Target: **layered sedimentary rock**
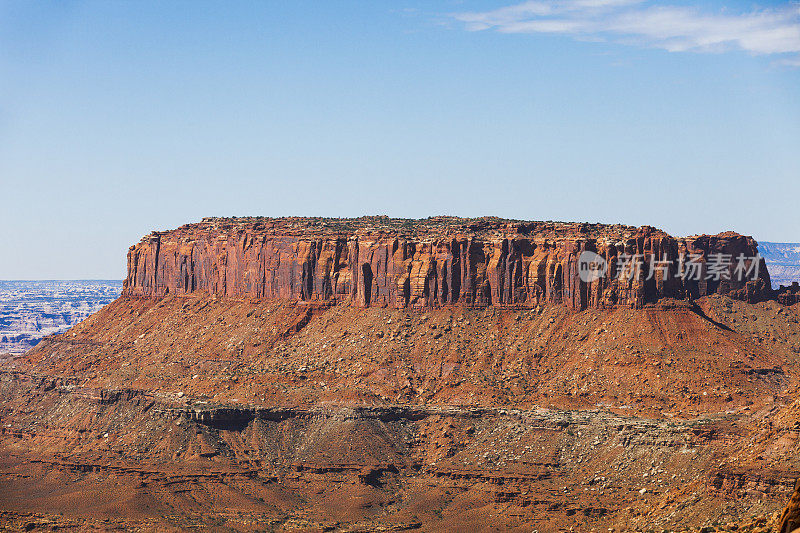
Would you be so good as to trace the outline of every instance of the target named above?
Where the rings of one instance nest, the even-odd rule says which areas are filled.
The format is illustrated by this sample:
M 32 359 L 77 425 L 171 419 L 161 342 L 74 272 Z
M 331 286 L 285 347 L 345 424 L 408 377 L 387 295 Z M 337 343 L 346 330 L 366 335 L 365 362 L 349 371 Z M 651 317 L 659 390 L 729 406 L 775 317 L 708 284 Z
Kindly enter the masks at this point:
M 212 219 L 150 236 L 130 250 L 125 295 L 62 334 L 48 337 L 25 355 L 0 360 L 0 529 L 118 530 L 435 531 L 675 531 L 731 522 L 731 531 L 760 531 L 777 524 L 800 464 L 800 307 L 733 300 L 718 292 L 753 301 L 772 295 L 763 262 L 749 259 L 741 265 L 754 280 L 736 280 L 737 257 L 755 255 L 755 242 L 736 233 L 675 239 L 653 228 L 444 218 L 414 221 L 371 218 L 354 220 L 292 219 Z M 579 275 L 583 252 L 596 252 L 611 275 L 588 282 Z M 711 295 L 691 303 L 661 297 L 688 298 Z M 642 259 L 639 269 L 625 261 L 633 255 Z
M 680 531 L 777 511 L 784 506 L 800 464 L 797 391 L 800 307 L 785 308 L 774 302 L 752 304 L 716 296 L 701 299 L 695 306 L 669 300 L 645 309 L 571 311 L 557 304 L 526 310 L 449 306 L 417 312 L 378 307 L 316 306 L 276 299 L 219 298 L 200 293 L 186 297 L 120 298 L 64 334 L 48 338 L 24 356 L 0 363 L 0 529 L 29 529 L 151 531 L 221 530 L 240 531 L 541 531 Z M 762 516 L 756 529 L 737 526 L 736 531 L 764 531 Z
M 154 232 L 129 250 L 124 295 L 150 297 L 201 292 L 222 296 L 287 299 L 321 303 L 349 301 L 361 306 L 432 307 L 455 304 L 467 306 L 535 307 L 545 303 L 562 303 L 573 309 L 624 307 L 638 308 L 664 297 L 684 299 L 719 293 L 755 302 L 771 296 L 769 277 L 764 261 L 757 258 L 757 243 L 751 238 L 732 233 L 676 239 L 653 227 L 569 223 L 512 221 L 494 218 L 466 219 L 447 217 L 413 220 L 366 217 L 357 219 L 285 218 L 211 218 L 167 232 Z M 585 282 L 579 274 L 579 259 L 585 251 L 597 253 L 606 262 L 607 275 Z M 726 262 L 721 274 L 713 275 L 712 259 L 722 253 Z

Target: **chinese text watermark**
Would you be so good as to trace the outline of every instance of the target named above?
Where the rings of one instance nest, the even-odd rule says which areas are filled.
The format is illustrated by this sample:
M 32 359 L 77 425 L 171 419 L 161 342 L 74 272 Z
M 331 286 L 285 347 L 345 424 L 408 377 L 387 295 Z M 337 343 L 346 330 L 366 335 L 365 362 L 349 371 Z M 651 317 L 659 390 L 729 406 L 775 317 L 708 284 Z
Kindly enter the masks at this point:
M 665 254 L 660 258 L 652 255 L 623 253 L 618 255 L 610 272 L 608 262 L 600 255 L 591 251 L 583 251 L 578 259 L 578 269 L 580 280 L 589 283 L 608 276 L 614 279 L 655 279 L 666 280 L 670 278 L 698 281 L 734 281 L 758 280 L 761 261 L 761 255 L 751 256 L 726 254 L 722 253 L 702 254 L 684 254 L 675 259 L 668 259 Z

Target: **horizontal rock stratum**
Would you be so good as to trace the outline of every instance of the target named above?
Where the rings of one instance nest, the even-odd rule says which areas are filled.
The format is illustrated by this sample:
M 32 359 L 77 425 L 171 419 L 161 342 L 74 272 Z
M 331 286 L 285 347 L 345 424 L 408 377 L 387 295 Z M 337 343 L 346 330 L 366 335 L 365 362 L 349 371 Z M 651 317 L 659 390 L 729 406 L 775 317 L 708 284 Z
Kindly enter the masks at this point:
M 322 303 L 351 302 L 364 307 L 418 308 L 452 305 L 532 308 L 545 303 L 562 303 L 573 309 L 626 307 L 637 308 L 661 298 L 689 299 L 716 293 L 754 302 L 772 297 L 768 269 L 761 259 L 754 279 L 705 279 L 706 261 L 713 254 L 726 254 L 734 258 L 727 271 L 733 275 L 736 257 L 757 257 L 757 244 L 752 238 L 730 232 L 677 239 L 655 228 L 581 223 L 529 222 L 488 217 L 476 219 L 437 217 L 419 220 L 366 217 L 352 219 L 247 217 L 243 218 L 210 218 L 169 231 L 153 232 L 129 250 L 124 295 L 154 297 L 200 292 L 221 296 L 287 299 Z M 623 254 L 642 257 L 642 267 L 623 269 L 622 274 L 584 283 L 578 275 L 578 259 L 583 251 L 594 251 L 606 260 L 610 274 L 617 272 L 618 263 Z M 699 280 L 683 276 L 687 256 L 701 256 L 703 274 Z M 658 261 L 669 266 L 653 268 Z
M 678 276 L 688 254 L 708 274 L 718 254 L 755 256 L 756 242 L 734 233 L 676 239 L 654 228 L 480 219 L 403 220 L 375 217 L 356 219 L 213 219 L 150 235 L 130 250 L 125 294 L 64 333 L 47 337 L 26 354 L 0 360 L 0 529 L 167 531 L 607 531 L 718 531 L 757 532 L 777 525 L 800 465 L 800 305 L 787 305 L 800 289 L 772 294 L 763 263 L 754 282 L 736 283 Z M 641 254 L 647 262 L 640 271 L 584 283 L 576 272 L 581 252 L 595 250 L 615 269 L 625 256 Z M 649 269 L 655 259 L 668 261 L 667 271 Z

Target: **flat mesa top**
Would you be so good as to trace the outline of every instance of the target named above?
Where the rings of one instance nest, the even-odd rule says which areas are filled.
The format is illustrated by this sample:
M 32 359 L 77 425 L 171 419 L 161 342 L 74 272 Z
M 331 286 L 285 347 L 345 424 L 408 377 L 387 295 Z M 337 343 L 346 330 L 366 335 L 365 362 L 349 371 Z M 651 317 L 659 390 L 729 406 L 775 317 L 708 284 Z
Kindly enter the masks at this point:
M 188 224 L 171 231 L 153 232 L 149 237 L 165 235 L 175 238 L 194 238 L 204 235 L 228 235 L 243 232 L 254 234 L 316 237 L 393 236 L 420 239 L 442 238 L 460 236 L 491 238 L 511 236 L 546 238 L 561 238 L 626 239 L 638 234 L 667 235 L 659 230 L 646 226 L 639 228 L 629 225 L 551 221 L 526 221 L 493 217 L 465 218 L 446 216 L 438 216 L 420 219 L 391 218 L 387 216 L 366 216 L 355 218 L 293 217 L 272 218 L 268 217 L 205 217 L 201 222 Z

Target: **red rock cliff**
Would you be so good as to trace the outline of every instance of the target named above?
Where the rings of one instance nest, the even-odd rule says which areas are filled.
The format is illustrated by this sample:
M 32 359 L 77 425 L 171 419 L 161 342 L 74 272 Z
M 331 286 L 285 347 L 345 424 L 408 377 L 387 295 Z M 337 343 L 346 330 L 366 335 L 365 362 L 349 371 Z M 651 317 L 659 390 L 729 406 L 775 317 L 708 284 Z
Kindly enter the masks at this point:
M 123 295 L 150 297 L 201 291 L 222 296 L 287 299 L 320 302 L 351 301 L 362 306 L 429 307 L 453 304 L 476 306 L 533 307 L 546 302 L 564 304 L 572 308 L 628 306 L 636 308 L 663 297 L 692 298 L 716 292 L 755 302 L 771 295 L 767 266 L 761 260 L 755 281 L 724 280 L 685 279 L 687 257 L 694 254 L 705 278 L 710 254 L 724 253 L 734 257 L 726 273 L 733 274 L 739 254 L 749 257 L 758 254 L 755 240 L 733 233 L 677 239 L 651 227 L 570 223 L 509 221 L 495 218 L 467 219 L 444 217 L 416 220 L 365 217 L 357 219 L 292 218 L 211 218 L 170 231 L 152 233 L 128 251 L 128 272 Z M 607 261 L 609 276 L 586 283 L 578 276 L 578 259 L 583 251 L 594 251 Z M 641 256 L 641 268 L 622 268 L 620 277 L 615 275 L 625 254 Z

